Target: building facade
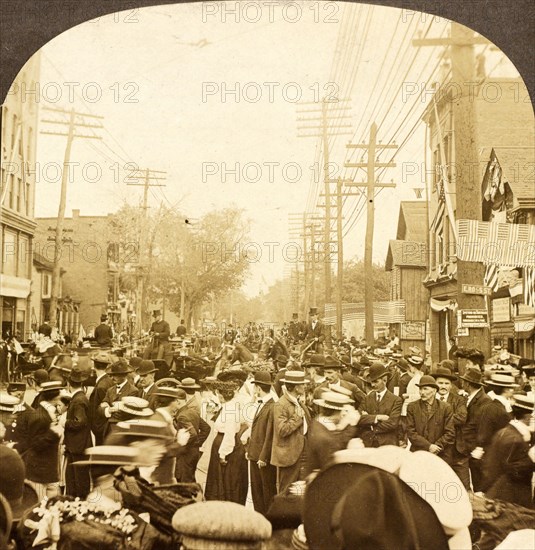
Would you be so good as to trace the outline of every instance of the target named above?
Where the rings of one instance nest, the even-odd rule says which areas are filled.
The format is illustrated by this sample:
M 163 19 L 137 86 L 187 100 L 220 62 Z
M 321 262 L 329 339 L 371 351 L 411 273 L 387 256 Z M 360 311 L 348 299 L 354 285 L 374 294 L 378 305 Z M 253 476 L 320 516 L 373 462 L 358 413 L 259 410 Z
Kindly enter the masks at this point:
M 38 129 L 38 103 L 35 95 L 27 92 L 36 88 L 40 72 L 40 57 L 37 52 L 24 66 L 13 83 L 1 108 L 1 189 L 1 228 L 2 254 L 0 270 L 0 319 L 3 338 L 15 334 L 23 341 L 30 336 L 31 329 L 30 306 L 32 293 L 39 292 L 31 286 L 32 275 L 33 241 L 36 224 L 34 220 L 36 172 L 36 140 Z

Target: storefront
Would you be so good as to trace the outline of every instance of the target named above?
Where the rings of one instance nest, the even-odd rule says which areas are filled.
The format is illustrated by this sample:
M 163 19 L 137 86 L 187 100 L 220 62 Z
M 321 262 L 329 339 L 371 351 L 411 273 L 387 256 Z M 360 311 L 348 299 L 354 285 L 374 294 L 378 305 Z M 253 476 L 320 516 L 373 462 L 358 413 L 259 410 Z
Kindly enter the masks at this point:
M 0 316 L 2 331 L 2 338 L 6 338 L 10 335 L 14 335 L 22 341 L 26 339 L 29 335 L 29 328 L 27 327 L 28 311 L 28 299 L 30 292 L 30 280 L 3 274 L 0 278 Z

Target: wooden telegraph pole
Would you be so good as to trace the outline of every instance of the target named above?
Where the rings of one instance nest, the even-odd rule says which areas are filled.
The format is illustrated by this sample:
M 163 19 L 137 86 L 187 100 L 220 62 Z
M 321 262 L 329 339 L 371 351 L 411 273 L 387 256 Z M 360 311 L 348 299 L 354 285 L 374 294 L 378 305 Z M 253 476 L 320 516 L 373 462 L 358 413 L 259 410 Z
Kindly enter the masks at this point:
M 456 213 L 457 219 L 482 220 L 482 205 L 478 145 L 477 141 L 478 137 L 473 88 L 476 82 L 476 64 L 474 52 L 474 44 L 489 44 L 488 40 L 476 36 L 472 30 L 452 21 L 450 38 L 440 39 L 417 39 L 412 42 L 414 46 L 433 46 L 442 45 L 450 48 L 450 55 L 452 70 L 451 89 L 453 95 L 446 97 L 451 101 L 454 124 L 453 138 L 456 168 L 455 173 Z M 484 267 L 482 263 L 462 261 L 457 258 L 457 300 L 459 310 L 486 310 L 485 297 L 480 295 L 462 294 L 463 285 L 482 285 L 484 278 Z M 482 350 L 487 356 L 490 352 L 489 327 L 469 328 L 469 336 L 459 337 L 459 346 L 476 347 Z M 456 223 L 452 218 L 451 223 Z
M 50 304 L 49 308 L 50 322 L 51 326 L 55 327 L 57 323 L 57 307 L 60 289 L 61 273 L 61 267 L 60 262 L 63 240 L 63 235 L 67 193 L 67 185 L 69 177 L 69 168 L 72 145 L 75 138 L 92 139 L 102 139 L 101 136 L 75 133 L 77 128 L 84 128 L 103 129 L 103 124 L 88 124 L 85 120 L 86 118 L 102 120 L 104 117 L 86 113 L 80 113 L 72 109 L 68 111 L 63 109 L 48 107 L 43 107 L 44 110 L 69 116 L 68 122 L 64 120 L 42 119 L 43 123 L 60 125 L 68 127 L 66 132 L 41 131 L 41 134 L 67 137 L 67 141 L 64 156 L 62 175 L 59 207 L 55 231 L 55 251 L 52 272 L 52 278 Z
M 323 98 L 320 106 L 315 102 L 301 103 L 300 106 L 314 106 L 299 110 L 297 115 L 305 115 L 304 119 L 299 117 L 296 122 L 305 124 L 297 127 L 299 132 L 306 132 L 297 135 L 300 137 L 321 137 L 323 149 L 323 169 L 324 191 L 327 207 L 325 212 L 323 238 L 323 248 L 325 299 L 326 304 L 331 301 L 331 259 L 330 255 L 331 243 L 331 200 L 329 150 L 328 138 L 336 136 L 350 135 L 351 124 L 340 122 L 351 117 L 348 113 L 350 106 L 346 104 L 351 100 L 334 98 L 333 99 Z
M 372 345 L 374 341 L 374 318 L 373 311 L 374 301 L 373 256 L 374 212 L 375 212 L 374 195 L 377 188 L 395 187 L 395 183 L 376 183 L 376 169 L 396 167 L 395 162 L 378 162 L 376 158 L 377 151 L 385 149 L 395 149 L 399 146 L 392 144 L 385 144 L 377 143 L 377 126 L 375 122 L 371 125 L 369 144 L 348 144 L 347 149 L 363 149 L 367 151 L 367 162 L 345 163 L 346 168 L 367 168 L 367 182 L 356 183 L 352 182 L 344 184 L 350 187 L 366 187 L 367 213 L 367 222 L 365 244 L 365 337 L 368 344 Z

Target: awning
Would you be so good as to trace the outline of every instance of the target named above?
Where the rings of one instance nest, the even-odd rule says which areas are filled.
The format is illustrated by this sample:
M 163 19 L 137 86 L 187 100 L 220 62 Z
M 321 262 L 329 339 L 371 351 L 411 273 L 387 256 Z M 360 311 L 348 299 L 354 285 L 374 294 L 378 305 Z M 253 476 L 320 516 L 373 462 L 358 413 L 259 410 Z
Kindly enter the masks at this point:
M 528 339 L 535 334 L 535 317 L 530 319 L 521 319 L 523 320 L 515 319 L 514 325 L 515 331 L 517 338 L 522 339 Z
M 0 278 L 0 295 L 8 297 L 25 298 L 29 296 L 30 292 L 31 280 L 7 275 L 2 275 Z
M 455 300 L 441 300 L 434 298 L 430 298 L 430 306 L 433 311 L 438 312 L 442 312 L 447 310 L 451 310 L 455 309 L 456 305 Z

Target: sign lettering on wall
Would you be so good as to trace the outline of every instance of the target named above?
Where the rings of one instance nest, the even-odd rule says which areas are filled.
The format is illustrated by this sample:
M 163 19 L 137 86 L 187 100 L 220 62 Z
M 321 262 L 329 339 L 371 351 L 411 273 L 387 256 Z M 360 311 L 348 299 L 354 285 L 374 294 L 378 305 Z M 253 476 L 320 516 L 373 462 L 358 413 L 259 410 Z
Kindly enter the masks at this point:
M 458 326 L 462 328 L 470 327 L 473 328 L 484 328 L 489 326 L 488 312 L 484 309 L 473 309 L 469 310 L 458 310 Z
M 492 300 L 492 320 L 494 323 L 503 322 L 507 322 L 511 320 L 510 311 L 510 300 L 509 296 L 504 298 L 499 298 Z
M 401 323 L 400 338 L 403 340 L 425 340 L 425 335 L 426 333 L 425 328 L 426 324 L 425 321 L 412 321 L 408 322 Z

